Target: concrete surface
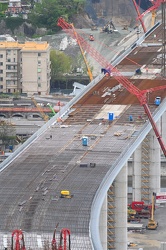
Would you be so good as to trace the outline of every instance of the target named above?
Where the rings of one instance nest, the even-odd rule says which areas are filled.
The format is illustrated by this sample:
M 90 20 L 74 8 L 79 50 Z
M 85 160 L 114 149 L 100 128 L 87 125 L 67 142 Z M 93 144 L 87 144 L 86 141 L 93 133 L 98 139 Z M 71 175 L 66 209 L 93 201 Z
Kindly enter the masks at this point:
M 157 222 L 158 222 L 158 226 L 157 230 L 144 230 L 146 231 L 142 234 L 140 233 L 128 232 L 128 241 L 137 244 L 137 246 L 133 247 L 131 247 L 127 248 L 131 250 L 136 249 L 143 248 L 143 250 L 159 250 L 161 246 L 161 242 L 162 242 L 166 241 L 165 219 L 166 213 L 166 204 L 161 204 L 163 205 L 156 206 L 155 214 L 154 217 Z M 145 228 L 148 222 L 148 219 L 142 219 L 140 222 L 144 224 Z

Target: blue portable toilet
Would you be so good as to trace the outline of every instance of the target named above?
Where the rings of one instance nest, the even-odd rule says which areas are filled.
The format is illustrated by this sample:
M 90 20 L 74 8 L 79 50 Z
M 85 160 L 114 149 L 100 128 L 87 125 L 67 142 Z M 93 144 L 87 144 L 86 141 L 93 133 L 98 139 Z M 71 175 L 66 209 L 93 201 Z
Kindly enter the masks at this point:
M 133 116 L 131 115 L 129 115 L 129 121 L 133 121 Z
M 161 101 L 161 97 L 156 97 L 155 100 L 155 105 L 158 106 L 160 105 Z
M 108 113 L 108 119 L 109 121 L 113 121 L 114 119 L 114 113 Z
M 84 146 L 88 146 L 88 137 L 82 137 L 82 145 Z

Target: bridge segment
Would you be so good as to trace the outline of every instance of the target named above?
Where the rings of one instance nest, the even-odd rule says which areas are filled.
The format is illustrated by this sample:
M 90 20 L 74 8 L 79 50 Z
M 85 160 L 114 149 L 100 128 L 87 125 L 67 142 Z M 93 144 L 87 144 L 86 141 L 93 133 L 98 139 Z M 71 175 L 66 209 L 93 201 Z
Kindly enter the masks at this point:
M 105 196 L 113 181 L 123 168 L 128 159 L 144 139 L 151 129 L 151 127 L 144 112 L 137 99 L 130 94 L 123 88 L 115 88 L 119 83 L 114 79 L 110 77 L 108 78 L 101 74 L 89 84 L 85 90 L 71 101 L 56 115 L 50 120 L 0 165 L 1 169 L 0 182 L 0 186 L 3 187 L 0 191 L 1 206 L 0 211 L 0 230 L 2 235 L 10 232 L 16 228 L 22 228 L 27 235 L 27 247 L 33 247 L 33 249 L 38 249 L 38 245 L 30 240 L 30 235 L 45 234 L 50 239 L 54 230 L 55 226 L 59 221 L 59 228 L 70 228 L 71 234 L 72 249 L 102 249 L 99 231 L 99 220 L 101 209 Z M 133 72 L 134 84 L 140 88 L 155 87 L 160 83 L 161 85 L 165 83 L 163 79 L 153 80 L 142 79 L 144 75 L 136 76 L 133 68 L 129 67 L 127 72 Z M 156 109 L 153 102 L 155 94 L 151 93 L 149 97 L 149 106 L 156 122 L 158 121 L 165 111 L 166 107 L 164 99 L 165 95 L 165 91 L 156 93 L 162 97 L 162 104 Z M 69 190 L 73 195 L 73 199 L 64 199 L 60 198 L 60 191 L 65 189 Z M 88 138 L 88 145 L 84 146 L 82 143 L 82 137 Z M 131 56 L 135 55 L 141 48 L 134 48 Z M 108 113 L 113 113 L 115 117 L 112 121 L 108 117 Z M 123 62 L 117 66 L 123 68 L 122 65 L 128 65 Z M 155 50 L 150 55 L 154 58 Z M 132 115 L 133 120 L 128 119 Z M 128 240 L 124 238 L 124 243 Z M 144 58 L 137 56 L 142 60 Z M 115 92 L 111 93 L 114 88 Z

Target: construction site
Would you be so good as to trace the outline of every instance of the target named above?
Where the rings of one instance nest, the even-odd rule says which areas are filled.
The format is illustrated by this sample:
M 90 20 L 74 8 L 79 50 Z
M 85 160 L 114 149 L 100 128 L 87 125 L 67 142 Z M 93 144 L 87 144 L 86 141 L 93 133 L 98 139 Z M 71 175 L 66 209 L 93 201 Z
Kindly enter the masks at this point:
M 86 57 L 84 58 L 90 82 L 86 87 L 82 88 L 78 94 L 64 105 L 57 104 L 57 111 L 50 103 L 45 107 L 41 107 L 32 96 L 32 101 L 35 107 L 30 112 L 37 112 L 46 123 L 38 130 L 7 158 L 0 165 L 0 198 L 1 202 L 0 211 L 0 249 L 25 250 L 29 249 L 34 250 L 42 249 L 49 250 L 82 250 L 86 249 L 105 250 L 113 249 L 122 250 L 132 249 L 147 250 L 166 250 L 165 239 L 166 235 L 164 217 L 166 210 L 165 204 L 166 196 L 161 190 L 160 180 L 161 176 L 161 159 L 165 158 L 166 152 L 165 140 L 166 136 L 166 120 L 165 113 L 166 109 L 165 60 L 165 19 L 166 5 L 165 1 L 156 0 L 148 13 L 152 14 L 161 6 L 161 22 L 153 22 L 156 14 L 151 16 L 153 26 L 147 29 L 143 21 L 143 15 L 139 13 L 138 7 L 134 1 L 143 32 L 138 37 L 138 32 L 123 41 L 125 47 L 111 62 L 96 49 L 98 45 L 95 39 L 95 35 L 86 37 L 76 31 L 75 27 L 60 16 L 57 24 L 71 37 L 76 40 L 81 50 L 87 52 L 100 66 L 100 72 L 97 77 L 93 76 Z M 132 201 L 128 203 L 128 173 L 132 178 Z M 10 112 L 23 113 L 23 108 L 10 107 Z M 127 162 L 132 158 L 132 167 L 128 170 Z M 102 32 L 110 32 L 110 26 Z M 0 108 L 1 116 L 4 108 Z M 9 112 L 5 109 L 4 116 Z M 48 117 L 48 113 L 53 114 Z M 96 64 L 96 73 L 98 69 Z

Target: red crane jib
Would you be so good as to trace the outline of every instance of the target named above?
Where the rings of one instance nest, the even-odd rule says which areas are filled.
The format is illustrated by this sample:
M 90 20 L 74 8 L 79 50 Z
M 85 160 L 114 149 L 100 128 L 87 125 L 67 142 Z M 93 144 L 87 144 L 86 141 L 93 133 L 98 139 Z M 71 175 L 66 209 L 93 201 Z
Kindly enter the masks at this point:
M 77 33 L 77 35 L 76 36 L 76 31 L 74 28 L 73 24 L 70 24 L 65 21 L 61 16 L 58 20 L 57 25 L 59 26 L 74 39 L 79 40 L 79 43 L 81 43 L 82 48 L 88 52 L 100 65 L 111 72 L 112 76 L 113 77 L 127 90 L 132 94 L 136 96 L 143 107 L 148 117 L 159 143 L 164 154 L 165 157 L 166 155 L 166 147 L 161 137 L 155 122 L 153 119 L 152 115 L 148 106 L 146 97 L 147 93 L 149 93 L 153 91 L 164 89 L 166 88 L 166 85 L 148 89 L 146 90 L 141 90 L 139 89 L 134 85 L 125 77 L 112 65 L 96 50 L 81 36 Z M 164 0 L 158 0 L 161 1 L 166 1 Z

